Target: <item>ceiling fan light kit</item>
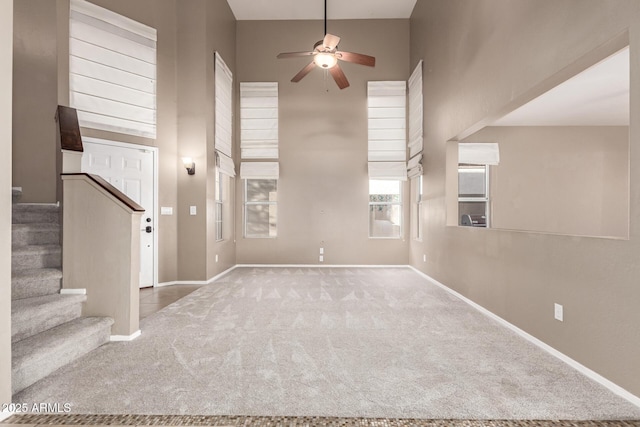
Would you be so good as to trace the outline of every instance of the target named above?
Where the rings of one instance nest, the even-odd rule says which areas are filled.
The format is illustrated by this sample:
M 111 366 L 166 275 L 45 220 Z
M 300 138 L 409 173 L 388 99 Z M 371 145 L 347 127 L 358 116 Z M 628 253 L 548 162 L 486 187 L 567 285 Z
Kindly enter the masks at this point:
M 315 56 L 313 60 L 316 66 L 327 69 L 334 67 L 337 63 L 337 59 L 334 55 L 326 53 L 320 53 Z
M 337 60 L 373 67 L 375 66 L 375 57 L 357 53 L 337 51 L 340 37 L 327 33 L 326 29 L 327 25 L 327 1 L 325 0 L 324 26 L 325 32 L 324 38 L 316 43 L 312 51 L 308 52 L 292 52 L 280 53 L 277 57 L 278 59 L 308 56 L 313 56 L 312 62 L 305 67 L 293 77 L 292 82 L 297 83 L 317 66 L 322 69 L 329 71 L 339 88 L 343 89 L 349 86 L 349 83 Z

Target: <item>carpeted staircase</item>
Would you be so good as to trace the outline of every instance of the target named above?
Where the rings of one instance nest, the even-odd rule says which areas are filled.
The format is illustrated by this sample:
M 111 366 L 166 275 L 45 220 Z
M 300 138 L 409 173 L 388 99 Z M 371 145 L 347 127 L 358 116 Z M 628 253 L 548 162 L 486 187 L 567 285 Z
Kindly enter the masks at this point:
M 81 317 L 82 305 L 87 295 L 60 295 L 62 275 L 61 260 L 59 207 L 54 204 L 25 204 L 17 203 L 21 195 L 20 191 L 13 190 L 12 237 L 12 392 L 16 393 L 28 387 L 63 366 L 109 341 L 112 319 L 101 317 Z

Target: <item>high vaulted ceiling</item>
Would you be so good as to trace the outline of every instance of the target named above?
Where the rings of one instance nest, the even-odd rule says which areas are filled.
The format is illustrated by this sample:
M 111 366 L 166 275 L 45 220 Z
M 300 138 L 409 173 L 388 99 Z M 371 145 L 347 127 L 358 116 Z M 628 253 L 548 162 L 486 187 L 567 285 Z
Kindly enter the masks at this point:
M 324 18 L 324 0 L 227 0 L 237 20 L 311 20 Z M 345 19 L 388 19 L 409 18 L 413 10 L 417 0 L 328 0 L 327 9 L 327 16 L 328 20 Z

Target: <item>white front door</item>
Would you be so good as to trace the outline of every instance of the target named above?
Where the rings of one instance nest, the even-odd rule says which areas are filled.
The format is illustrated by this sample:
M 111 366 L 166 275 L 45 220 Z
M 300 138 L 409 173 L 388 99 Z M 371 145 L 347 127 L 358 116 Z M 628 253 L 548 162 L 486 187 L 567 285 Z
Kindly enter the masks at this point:
M 140 145 L 127 144 L 84 137 L 83 141 L 82 172 L 99 175 L 145 209 L 141 223 L 140 287 L 149 287 L 156 285 L 155 250 L 156 235 L 155 228 L 155 191 L 154 187 L 155 177 L 155 158 L 153 148 Z

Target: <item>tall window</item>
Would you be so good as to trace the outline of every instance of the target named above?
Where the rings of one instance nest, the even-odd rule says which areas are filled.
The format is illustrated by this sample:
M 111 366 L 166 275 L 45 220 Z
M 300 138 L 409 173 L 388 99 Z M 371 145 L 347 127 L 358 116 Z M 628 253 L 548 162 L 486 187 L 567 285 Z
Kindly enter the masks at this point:
M 458 167 L 458 199 L 459 225 L 472 226 L 487 227 L 489 223 L 489 165 L 460 164 Z
M 224 183 L 225 181 L 224 176 L 221 172 L 217 166 L 216 171 L 215 196 L 215 211 L 216 237 L 216 241 L 222 241 L 224 237 L 223 234 L 223 201 L 225 196 L 224 187 Z
M 157 37 L 155 29 L 83 0 L 70 0 L 69 76 L 70 96 L 70 106 L 77 109 L 79 124 L 84 127 L 141 136 L 151 138 L 156 138 L 156 43 Z
M 421 175 L 414 178 L 415 186 L 415 205 L 414 209 L 416 221 L 415 219 L 416 230 L 415 239 L 418 240 L 422 240 L 422 225 L 421 221 L 422 213 L 423 186 L 423 179 L 422 175 Z
M 402 228 L 402 201 L 401 192 L 402 186 L 400 180 L 369 180 L 369 236 L 373 238 L 401 238 Z
M 277 234 L 277 179 L 245 179 L 244 237 L 249 238 L 275 238 Z

